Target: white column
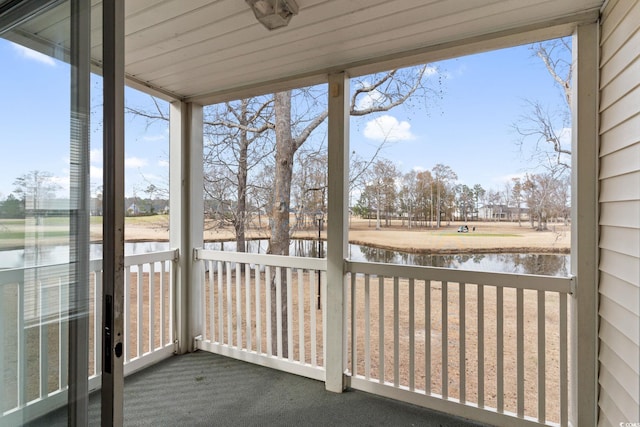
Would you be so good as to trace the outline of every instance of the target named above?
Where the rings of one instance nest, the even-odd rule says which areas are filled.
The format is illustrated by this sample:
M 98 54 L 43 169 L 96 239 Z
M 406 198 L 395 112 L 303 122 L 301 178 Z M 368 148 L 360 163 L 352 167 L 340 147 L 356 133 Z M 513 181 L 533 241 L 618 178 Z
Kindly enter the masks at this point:
M 598 23 L 578 27 L 573 39 L 573 54 L 574 74 L 572 80 L 573 87 L 572 170 L 572 195 L 571 266 L 572 274 L 576 276 L 576 293 L 572 301 L 572 361 L 571 420 L 573 425 L 584 426 L 593 426 L 597 425 L 598 405 L 598 234 L 598 55 L 599 50 L 598 31 Z
M 194 350 L 194 337 L 202 333 L 201 295 L 202 289 L 200 265 L 194 258 L 194 248 L 203 247 L 204 204 L 203 199 L 203 110 L 201 105 L 191 103 L 175 102 L 170 105 L 170 247 L 179 249 L 175 289 L 176 294 L 175 303 L 175 327 L 178 344 L 178 353 L 182 354 Z
M 327 239 L 327 283 L 326 312 L 326 389 L 335 392 L 342 392 L 344 388 L 345 350 L 346 325 L 344 324 L 345 298 L 344 260 L 347 256 L 348 242 L 348 176 L 349 142 L 349 79 L 345 73 L 329 75 L 328 156 L 328 216 Z

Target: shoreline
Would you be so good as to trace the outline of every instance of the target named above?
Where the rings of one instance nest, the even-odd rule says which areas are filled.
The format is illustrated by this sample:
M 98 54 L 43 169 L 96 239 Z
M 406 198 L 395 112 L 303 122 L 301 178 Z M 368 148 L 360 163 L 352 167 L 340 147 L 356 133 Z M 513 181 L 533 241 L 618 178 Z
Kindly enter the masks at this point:
M 414 254 L 435 255 L 472 254 L 492 254 L 513 253 L 524 254 L 528 253 L 535 254 L 561 254 L 566 255 L 570 254 L 570 248 L 566 247 L 484 247 L 444 248 L 409 248 L 391 245 L 380 245 L 369 241 L 353 240 L 349 240 L 349 244 L 354 245 L 365 246 L 378 249 Z M 146 238 L 130 238 L 125 240 L 125 243 L 135 243 L 170 242 L 167 238 L 154 239 Z M 205 243 L 235 242 L 221 237 L 219 238 L 209 238 L 204 240 Z M 294 237 L 292 239 L 317 242 L 317 238 L 305 237 Z M 247 241 L 264 240 L 269 238 L 265 236 L 263 237 L 253 237 L 244 239 Z M 102 244 L 102 239 L 98 240 L 91 240 L 90 244 Z M 322 237 L 321 241 L 326 242 L 326 238 Z

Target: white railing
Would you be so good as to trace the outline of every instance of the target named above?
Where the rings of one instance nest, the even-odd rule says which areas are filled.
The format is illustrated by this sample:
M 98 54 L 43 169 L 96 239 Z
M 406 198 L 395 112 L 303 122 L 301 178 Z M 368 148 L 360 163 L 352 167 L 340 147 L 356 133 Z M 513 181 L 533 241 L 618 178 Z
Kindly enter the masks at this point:
M 226 252 L 197 249 L 196 256 L 203 264 L 202 312 L 204 321 L 203 334 L 197 341 L 198 348 L 216 353 L 324 381 L 324 312 L 320 307 L 324 305 L 326 273 L 326 259 L 320 259 Z
M 346 261 L 346 270 L 349 277 L 349 311 L 346 322 L 349 326 L 348 360 L 351 387 L 398 399 L 491 424 L 510 425 L 568 424 L 568 297 L 572 292 L 572 278 L 479 272 L 436 268 L 353 262 Z
M 0 270 L 0 388 L 4 393 L 0 398 L 0 425 L 16 425 L 35 419 L 66 403 L 67 383 L 69 309 L 73 286 L 68 264 Z M 174 294 L 176 250 L 125 257 L 125 332 L 125 376 L 170 355 L 174 352 Z M 102 315 L 102 260 L 91 260 L 90 264 L 89 291 L 89 386 L 92 391 L 100 386 L 101 358 L 101 338 Z

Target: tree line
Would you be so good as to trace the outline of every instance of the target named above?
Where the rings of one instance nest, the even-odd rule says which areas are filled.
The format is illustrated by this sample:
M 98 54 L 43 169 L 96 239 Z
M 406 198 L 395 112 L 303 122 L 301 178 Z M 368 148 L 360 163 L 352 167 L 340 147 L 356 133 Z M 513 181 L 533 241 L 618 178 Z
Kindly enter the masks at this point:
M 495 221 L 506 220 L 521 222 L 526 218 L 534 229 L 545 230 L 550 219 L 568 221 L 570 212 L 570 180 L 566 174 L 551 171 L 534 174 L 526 174 L 521 178 L 514 178 L 501 189 L 484 189 L 481 184 L 469 185 L 458 182 L 456 172 L 449 166 L 442 164 L 435 165 L 431 170 L 413 171 L 403 174 L 390 160 L 378 159 L 366 176 L 366 180 L 357 202 L 352 208 L 352 214 L 368 219 L 375 219 L 376 229 L 390 225 L 392 219 L 399 219 L 407 227 L 442 227 L 442 222 L 491 220 Z

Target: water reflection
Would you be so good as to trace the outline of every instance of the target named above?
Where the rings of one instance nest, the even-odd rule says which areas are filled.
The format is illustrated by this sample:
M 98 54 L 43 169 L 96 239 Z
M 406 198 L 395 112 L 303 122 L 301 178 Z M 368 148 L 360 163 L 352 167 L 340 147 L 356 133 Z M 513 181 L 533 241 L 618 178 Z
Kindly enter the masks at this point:
M 363 246 L 351 246 L 351 259 L 361 261 L 375 262 L 460 269 L 525 274 L 533 274 L 555 276 L 568 276 L 570 267 L 570 256 L 562 254 L 528 254 L 510 253 L 488 254 L 416 254 L 375 248 Z
M 417 254 L 376 248 L 359 245 L 349 245 L 349 259 L 356 261 L 361 261 L 461 269 L 524 274 L 537 274 L 555 276 L 568 276 L 570 267 L 570 256 L 562 254 L 525 254 L 511 253 L 489 254 Z M 290 250 L 291 256 L 314 257 L 326 255 L 326 241 L 320 245 L 314 240 L 292 240 Z M 42 265 L 68 262 L 69 246 L 48 246 L 39 248 L 38 264 Z M 135 243 L 125 243 L 125 255 L 129 255 L 169 250 L 169 242 L 137 242 Z M 23 267 L 25 263 L 25 255 L 23 250 L 1 251 L 0 260 L 0 269 Z M 268 248 L 268 240 L 253 240 L 247 242 L 247 250 L 252 253 L 266 253 Z M 205 249 L 231 251 L 235 251 L 236 246 L 235 242 L 209 242 L 204 245 Z M 90 259 L 102 259 L 102 244 L 91 244 Z

